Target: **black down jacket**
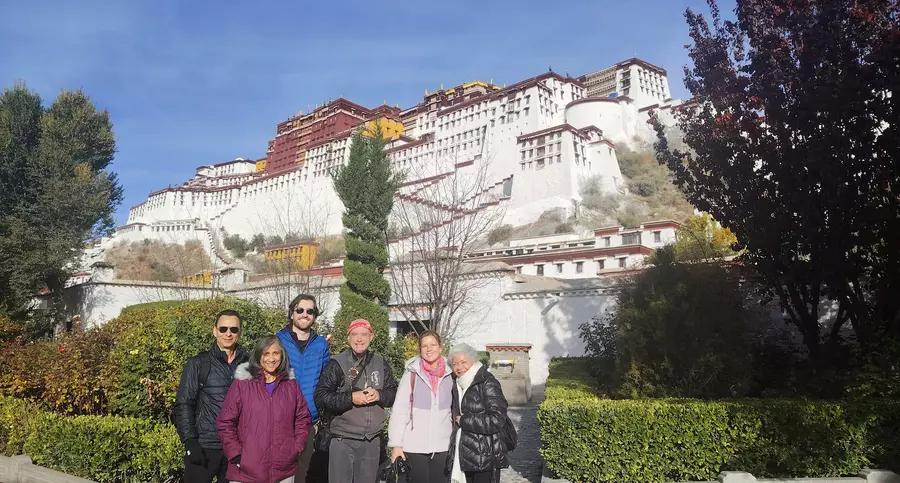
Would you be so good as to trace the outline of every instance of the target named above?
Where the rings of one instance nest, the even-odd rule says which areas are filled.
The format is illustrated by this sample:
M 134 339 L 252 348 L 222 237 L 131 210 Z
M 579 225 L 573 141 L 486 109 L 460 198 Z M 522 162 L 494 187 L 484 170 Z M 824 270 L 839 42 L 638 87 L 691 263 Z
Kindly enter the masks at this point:
M 219 439 L 216 420 L 233 379 L 233 367 L 250 360 L 247 352 L 241 347 L 237 345 L 234 363 L 229 366 L 224 354 L 214 344 L 213 348 L 188 359 L 183 370 L 177 391 L 174 410 L 176 428 L 181 441 L 183 442 L 189 439 L 198 439 L 200 446 L 209 449 L 221 449 L 222 445 Z M 201 358 L 209 358 L 209 372 L 204 385 L 200 387 Z
M 509 466 L 506 446 L 502 441 L 500 433 L 507 421 L 507 410 L 508 404 L 502 392 L 499 381 L 483 366 L 478 372 L 461 402 L 457 384 L 453 385 L 452 393 L 453 397 L 451 406 L 453 426 L 446 472 L 451 475 L 456 449 L 456 436 L 458 431 L 462 430 L 459 447 L 460 457 L 460 466 L 463 472 L 484 472 Z M 456 418 L 461 415 L 460 424 L 456 425 Z

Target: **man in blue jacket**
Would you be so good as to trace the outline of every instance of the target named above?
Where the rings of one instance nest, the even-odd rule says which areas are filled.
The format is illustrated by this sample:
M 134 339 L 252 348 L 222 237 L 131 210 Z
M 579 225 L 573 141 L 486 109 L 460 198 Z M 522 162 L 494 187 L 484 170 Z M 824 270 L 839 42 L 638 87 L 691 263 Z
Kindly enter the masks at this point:
M 314 395 L 322 370 L 331 358 L 329 345 L 325 337 L 318 335 L 312 328 L 319 313 L 315 297 L 308 294 L 300 294 L 290 302 L 287 326 L 277 333 L 286 349 L 297 381 L 309 407 L 311 422 L 306 448 L 300 456 L 298 464 L 298 471 L 295 477 L 295 483 L 305 483 L 312 455 L 319 416 L 314 401 Z

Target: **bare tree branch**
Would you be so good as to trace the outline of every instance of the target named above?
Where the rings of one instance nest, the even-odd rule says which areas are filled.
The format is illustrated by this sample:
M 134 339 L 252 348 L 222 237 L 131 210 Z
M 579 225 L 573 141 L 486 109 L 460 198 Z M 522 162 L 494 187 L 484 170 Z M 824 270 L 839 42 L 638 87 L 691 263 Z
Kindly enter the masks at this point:
M 501 205 L 503 180 L 490 179 L 490 162 L 479 158 L 473 161 L 460 163 L 438 160 L 434 166 L 426 165 L 419 167 L 419 172 L 409 174 L 407 179 L 431 179 L 425 182 L 412 185 L 398 193 L 391 219 L 393 228 L 403 235 L 393 240 L 389 248 L 394 306 L 416 331 L 433 330 L 450 340 L 461 333 L 459 314 L 472 302 L 472 295 L 490 281 L 486 278 L 473 275 L 470 264 L 465 263 L 465 254 L 503 221 L 504 212 Z

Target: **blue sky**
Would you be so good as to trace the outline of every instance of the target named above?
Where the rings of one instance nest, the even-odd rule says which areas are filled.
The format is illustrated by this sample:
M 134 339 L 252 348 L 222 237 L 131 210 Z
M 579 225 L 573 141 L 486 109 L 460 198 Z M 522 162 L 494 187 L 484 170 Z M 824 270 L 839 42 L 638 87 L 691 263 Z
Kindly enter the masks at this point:
M 118 173 L 125 189 L 125 200 L 116 215 L 123 224 L 129 207 L 142 202 L 150 191 L 179 184 L 192 176 L 196 167 L 242 157 L 261 158 L 279 122 L 311 105 L 342 96 L 371 108 L 384 102 L 407 107 L 420 101 L 424 91 L 478 79 L 510 84 L 545 71 L 551 65 L 556 72 L 580 75 L 635 56 L 668 69 L 673 97 L 687 97 L 680 68 L 689 61 L 683 47 L 689 40 L 683 14 L 687 6 L 706 13 L 703 0 L 635 0 L 620 3 L 596 0 L 430 2 L 421 0 L 318 2 L 229 2 L 157 0 L 152 2 L 83 0 L 76 2 L 12 2 L 4 6 L 0 26 L 0 85 L 7 87 L 21 79 L 49 103 L 61 89 L 82 88 L 99 107 L 110 110 L 119 147 L 112 169 Z M 722 3 L 723 12 L 732 9 L 732 0 Z

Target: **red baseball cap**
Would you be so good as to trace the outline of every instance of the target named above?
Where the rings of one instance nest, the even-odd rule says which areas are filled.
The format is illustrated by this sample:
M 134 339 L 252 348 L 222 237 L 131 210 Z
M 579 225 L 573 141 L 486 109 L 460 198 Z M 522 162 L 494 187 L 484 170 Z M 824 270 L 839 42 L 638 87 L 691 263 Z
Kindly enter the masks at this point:
M 351 331 L 355 329 L 355 328 L 364 327 L 371 333 L 374 333 L 374 330 L 370 322 L 364 319 L 356 319 L 350 323 L 347 330 L 347 334 L 349 335 Z

